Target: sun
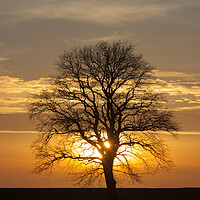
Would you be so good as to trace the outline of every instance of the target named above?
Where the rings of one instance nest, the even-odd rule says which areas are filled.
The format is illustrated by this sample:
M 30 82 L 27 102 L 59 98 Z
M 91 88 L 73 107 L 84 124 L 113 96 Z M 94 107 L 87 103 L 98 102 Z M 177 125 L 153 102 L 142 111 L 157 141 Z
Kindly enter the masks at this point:
M 105 141 L 104 144 L 105 147 L 110 148 L 110 143 L 107 141 Z
M 97 149 L 88 143 L 84 141 L 80 141 L 82 142 L 78 144 L 76 144 L 76 148 L 74 149 L 76 149 L 74 153 L 75 153 L 82 157 L 95 157 L 101 159 L 102 157 L 102 156 Z M 103 142 L 103 144 L 106 148 L 110 148 L 110 144 L 107 140 Z
M 78 156 L 87 158 L 90 160 L 89 158 L 95 158 L 94 161 L 94 163 L 101 163 L 102 159 L 102 156 L 96 148 L 90 144 L 83 140 L 81 142 L 77 144 L 74 153 Z M 126 162 L 126 158 L 131 159 L 133 162 L 133 158 L 136 153 L 136 149 L 134 149 L 128 146 L 121 146 L 118 150 L 114 162 L 116 166 L 119 166 L 123 161 L 123 163 Z M 111 146 L 108 140 L 105 140 L 103 143 L 104 146 L 109 149 Z M 99 148 L 102 148 L 99 146 L 98 144 Z M 88 163 L 87 161 L 84 162 Z

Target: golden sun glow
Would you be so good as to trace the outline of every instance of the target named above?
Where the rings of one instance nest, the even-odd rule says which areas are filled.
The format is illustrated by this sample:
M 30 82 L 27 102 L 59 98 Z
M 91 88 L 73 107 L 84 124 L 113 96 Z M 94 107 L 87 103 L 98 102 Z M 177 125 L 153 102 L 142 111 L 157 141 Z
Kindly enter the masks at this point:
M 110 148 L 110 143 L 107 141 L 105 141 L 104 144 L 105 147 Z
M 101 159 L 102 157 L 102 156 L 98 151 L 96 148 L 84 141 L 82 141 L 80 146 L 80 143 L 79 145 L 77 144 L 76 150 L 76 154 L 77 154 L 82 157 L 96 157 Z M 110 143 L 108 141 L 104 141 L 106 142 L 103 142 L 103 144 L 106 148 L 110 148 Z M 102 148 L 99 145 L 97 146 L 100 148 Z
M 83 161 L 86 163 L 94 164 L 97 163 L 101 163 L 102 156 L 96 148 L 85 141 L 82 140 L 81 143 L 78 143 L 77 142 L 74 154 L 75 153 L 77 157 L 79 156 L 85 158 L 89 158 Z M 118 148 L 117 154 L 114 160 L 114 163 L 115 167 L 119 167 L 122 163 L 126 163 L 127 159 L 132 162 L 137 163 L 138 163 L 137 157 L 133 156 L 137 154 L 137 148 L 130 147 L 126 145 Z M 107 139 L 103 143 L 103 145 L 107 148 L 111 148 L 111 146 Z M 94 162 L 90 162 L 92 160 L 88 159 L 92 157 Z M 100 145 L 96 145 L 100 148 L 101 148 Z M 88 161 L 89 160 L 89 162 Z
M 87 143 L 83 142 L 78 148 L 76 148 L 77 153 L 82 157 L 93 157 L 102 158 L 102 156 L 98 151 L 98 150 L 91 145 Z

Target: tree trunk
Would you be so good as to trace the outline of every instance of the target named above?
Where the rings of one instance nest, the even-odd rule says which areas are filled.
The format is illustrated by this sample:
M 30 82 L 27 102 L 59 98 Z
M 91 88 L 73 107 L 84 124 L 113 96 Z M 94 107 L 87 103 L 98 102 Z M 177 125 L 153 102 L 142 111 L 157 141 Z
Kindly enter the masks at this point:
M 113 175 L 113 159 L 112 161 L 108 160 L 110 161 L 106 160 L 108 161 L 103 164 L 104 169 L 104 173 L 107 187 L 108 199 L 109 200 L 118 200 L 118 198 L 116 188 L 116 182 Z

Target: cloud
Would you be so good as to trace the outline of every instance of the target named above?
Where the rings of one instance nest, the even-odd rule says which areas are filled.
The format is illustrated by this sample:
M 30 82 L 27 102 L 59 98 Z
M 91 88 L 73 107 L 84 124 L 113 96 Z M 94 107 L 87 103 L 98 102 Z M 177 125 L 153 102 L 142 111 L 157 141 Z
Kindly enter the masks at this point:
M 14 77 L 6 76 L 1 76 L 0 79 L 0 93 L 10 94 L 29 93 L 33 92 L 39 88 L 44 87 L 45 87 L 46 84 L 45 83 L 48 78 L 40 78 L 39 80 L 25 81 L 22 79 Z
M 35 134 L 36 133 L 37 135 L 38 131 L 0 131 L 0 134 L 33 134 L 34 133 Z
M 159 75 L 152 86 L 152 91 L 163 93 L 166 97 L 168 101 L 167 103 L 169 108 L 174 111 L 189 110 L 200 110 L 200 82 L 193 80 L 197 80 L 193 77 L 199 77 L 199 74 L 194 74 L 196 73 L 190 74 L 186 73 L 161 71 L 156 71 L 156 74 Z M 26 113 L 26 105 L 29 100 L 30 94 L 47 87 L 47 82 L 46 82 L 48 78 L 41 78 L 37 80 L 25 81 L 19 78 L 6 76 L 0 76 L 0 114 L 13 113 Z M 174 78 L 174 76 L 178 80 L 170 80 Z M 190 81 L 185 81 L 189 77 Z M 167 78 L 166 81 L 162 78 Z M 182 78 L 182 80 L 179 79 Z
M 180 79 L 183 80 L 188 81 L 186 80 L 191 81 L 200 80 L 200 74 L 198 73 L 186 73 L 180 72 L 170 71 L 166 71 L 154 70 L 156 76 L 163 78 L 167 78 L 172 80 L 172 78 Z
M 170 110 L 177 111 L 187 111 L 196 110 L 200 110 L 200 106 L 187 106 L 183 107 L 177 107 Z
M 20 113 L 24 113 L 27 112 L 26 108 L 27 102 L 28 102 L 31 95 L 33 93 L 37 91 L 46 87 L 46 80 L 49 78 L 40 78 L 39 80 L 25 81 L 22 79 L 14 77 L 4 76 L 0 76 L 0 114 Z
M 10 58 L 2 57 L 0 57 L 0 62 L 8 60 L 10 60 Z
M 180 72 L 164 71 L 160 71 L 156 70 L 154 74 L 158 77 L 156 78 L 155 83 L 152 87 L 153 90 L 159 92 L 163 93 L 167 98 L 168 102 L 168 107 L 175 111 L 188 110 L 199 110 L 200 108 L 200 81 L 199 83 L 200 74 L 196 73 L 184 73 Z
M 73 46 L 77 46 L 81 44 L 96 43 L 94 42 L 102 41 L 106 41 L 123 40 L 123 39 L 126 40 L 127 38 L 131 38 L 132 34 L 126 31 L 125 31 L 121 33 L 115 31 L 111 31 L 111 34 L 106 35 L 101 37 L 94 37 L 89 39 L 77 38 L 78 37 L 74 38 L 69 38 L 68 36 L 68 39 L 63 39 L 64 43 L 67 45 Z
M 175 95 L 184 96 L 186 99 L 186 95 L 189 95 L 195 97 L 197 100 L 200 96 L 200 74 L 198 73 L 187 73 L 179 72 L 161 71 L 155 70 L 155 74 L 158 78 L 156 80 L 155 89 L 163 91 L 168 94 L 171 95 Z
M 18 107 L 20 106 L 15 107 L 7 106 L 3 106 L 5 107 L 0 107 L 0 114 L 15 114 L 22 113 L 26 113 L 27 111 L 25 107 Z
M 187 6 L 197 5 L 199 3 L 196 1 L 189 2 L 185 1 L 171 1 L 167 2 L 157 1 L 127 1 L 129 0 L 121 1 L 122 0 L 114 1 L 105 1 L 89 0 L 83 1 L 79 0 L 71 1 L 73 0 L 64 1 L 60 0 L 56 1 L 30 1 L 20 0 L 18 4 L 14 3 L 11 1 L 5 5 L 7 9 L 2 10 L 3 19 L 12 22 L 19 22 L 24 20 L 39 19 L 64 19 L 76 21 L 83 21 L 99 23 L 108 24 L 128 22 L 136 22 L 150 18 L 161 17 L 165 16 L 169 11 Z
M 162 80 L 158 79 L 155 81 L 155 85 L 153 86 L 154 90 L 159 91 L 161 91 L 170 95 L 193 95 L 197 97 L 199 97 L 200 95 L 200 86 L 199 88 L 200 82 L 195 82 L 191 83 L 191 82 L 184 83 L 179 81 L 175 82 L 169 82 Z

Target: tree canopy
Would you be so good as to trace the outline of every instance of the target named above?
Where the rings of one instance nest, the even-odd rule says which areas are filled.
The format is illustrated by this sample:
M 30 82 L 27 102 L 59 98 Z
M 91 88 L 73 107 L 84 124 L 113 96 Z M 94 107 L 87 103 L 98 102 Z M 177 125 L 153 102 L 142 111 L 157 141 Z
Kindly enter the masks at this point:
M 135 48 L 134 44 L 126 41 L 106 42 L 102 41 L 92 46 L 85 46 L 66 51 L 61 55 L 56 63 L 58 72 L 58 75 L 53 77 L 49 80 L 49 86 L 46 90 L 34 95 L 29 106 L 29 117 L 35 121 L 40 132 L 40 136 L 33 145 L 38 162 L 34 172 L 38 173 L 50 169 L 62 160 L 77 160 L 86 165 L 91 165 L 89 170 L 85 170 L 85 173 L 80 175 L 80 180 L 89 183 L 104 174 L 106 179 L 107 187 L 115 187 L 116 184 L 113 173 L 117 172 L 129 175 L 132 180 L 139 181 L 140 174 L 136 166 L 140 166 L 162 168 L 167 169 L 171 164 L 167 149 L 165 145 L 159 136 L 159 132 L 167 132 L 173 135 L 179 128 L 173 117 L 173 113 L 165 108 L 162 103 L 164 101 L 161 94 L 157 93 L 151 89 L 153 82 L 153 67 L 143 59 L 143 56 L 135 53 Z

